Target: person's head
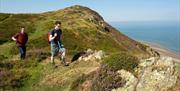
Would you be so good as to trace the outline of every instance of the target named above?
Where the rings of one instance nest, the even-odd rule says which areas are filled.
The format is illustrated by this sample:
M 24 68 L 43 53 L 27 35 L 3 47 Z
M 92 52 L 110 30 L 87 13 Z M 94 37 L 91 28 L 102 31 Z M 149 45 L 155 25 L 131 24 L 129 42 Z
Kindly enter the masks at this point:
M 59 29 L 61 25 L 61 22 L 60 21 L 56 21 L 55 24 L 55 29 Z
M 23 27 L 21 27 L 21 33 L 24 33 L 25 28 Z

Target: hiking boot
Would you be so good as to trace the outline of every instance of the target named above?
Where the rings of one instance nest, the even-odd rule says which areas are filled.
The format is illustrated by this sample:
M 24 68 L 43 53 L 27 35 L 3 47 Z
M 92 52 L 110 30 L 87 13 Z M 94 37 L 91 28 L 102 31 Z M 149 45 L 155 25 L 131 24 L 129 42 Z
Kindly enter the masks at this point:
M 62 62 L 60 63 L 64 66 L 68 66 L 70 65 L 66 64 L 66 62 Z
M 62 59 L 61 64 L 63 64 L 64 66 L 68 66 L 70 65 L 66 64 L 65 59 L 66 58 Z

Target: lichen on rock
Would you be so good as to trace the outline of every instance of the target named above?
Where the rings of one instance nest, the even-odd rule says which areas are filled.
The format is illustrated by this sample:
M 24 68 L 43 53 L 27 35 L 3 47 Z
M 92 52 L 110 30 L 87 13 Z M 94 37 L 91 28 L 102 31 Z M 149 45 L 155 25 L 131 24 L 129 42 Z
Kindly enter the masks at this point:
M 105 54 L 102 50 L 96 51 L 97 50 L 94 51 L 90 49 L 88 49 L 85 53 L 85 54 L 80 57 L 79 57 L 78 61 L 83 61 L 81 60 L 85 61 L 92 60 L 97 60 L 95 59 L 101 60 L 104 56 L 105 58 Z
M 165 91 L 170 87 L 174 85 L 176 83 L 177 77 L 174 67 L 174 63 L 172 59 L 173 58 L 167 57 L 162 57 L 158 60 L 154 60 L 154 62 L 150 64 L 152 65 L 146 66 L 147 67 L 140 70 L 143 71 L 143 72 L 139 79 L 139 83 L 137 85 L 136 90 L 139 91 L 149 91 L 147 90 L 156 91 Z
M 150 57 L 152 58 L 144 59 L 140 60 L 140 62 L 138 68 L 136 68 L 137 76 L 135 76 L 131 73 L 125 70 L 122 70 L 118 71 L 118 72 L 122 78 L 122 79 L 126 81 L 125 85 L 116 89 L 112 89 L 112 91 L 165 91 L 167 90 L 176 84 L 177 78 L 177 74 L 174 68 L 175 66 L 172 58 L 170 57 L 160 57 L 162 58 Z

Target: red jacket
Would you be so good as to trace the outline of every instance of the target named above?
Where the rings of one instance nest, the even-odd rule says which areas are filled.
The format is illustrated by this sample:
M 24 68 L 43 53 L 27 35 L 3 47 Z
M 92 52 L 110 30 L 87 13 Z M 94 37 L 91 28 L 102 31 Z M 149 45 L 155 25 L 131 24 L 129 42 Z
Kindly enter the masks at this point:
M 25 46 L 26 42 L 27 44 L 28 39 L 28 35 L 25 33 L 21 34 L 23 33 L 17 33 L 13 36 L 17 41 L 16 42 L 18 46 Z

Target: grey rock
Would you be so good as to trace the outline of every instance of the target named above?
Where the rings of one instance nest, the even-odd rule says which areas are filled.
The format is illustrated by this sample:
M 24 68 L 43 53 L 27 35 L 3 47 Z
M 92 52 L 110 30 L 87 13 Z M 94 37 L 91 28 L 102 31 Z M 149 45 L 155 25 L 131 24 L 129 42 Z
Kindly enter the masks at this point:
M 118 72 L 122 78 L 126 81 L 126 84 L 122 87 L 116 89 L 112 89 L 112 91 L 165 91 L 169 88 L 175 85 L 177 80 L 177 74 L 174 68 L 175 66 L 173 59 L 170 57 L 163 57 L 159 58 L 155 57 L 150 57 L 152 58 L 140 60 L 140 63 L 138 67 L 135 72 L 137 73 L 137 75 L 136 77 L 131 73 L 127 71 L 123 70 L 118 71 Z

